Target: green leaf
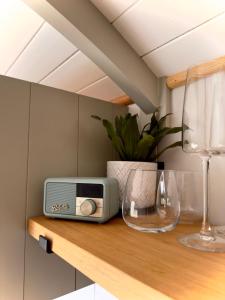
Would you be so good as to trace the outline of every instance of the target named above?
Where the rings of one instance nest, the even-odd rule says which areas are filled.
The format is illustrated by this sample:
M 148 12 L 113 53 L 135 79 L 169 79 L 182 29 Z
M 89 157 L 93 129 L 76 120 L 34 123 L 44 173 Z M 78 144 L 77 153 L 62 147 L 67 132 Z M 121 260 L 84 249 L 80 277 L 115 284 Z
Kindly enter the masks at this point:
M 172 115 L 172 113 L 169 113 L 160 118 L 159 122 L 158 120 L 159 126 L 160 128 L 164 123 L 166 119 L 169 115 Z
M 154 137 L 148 134 L 144 134 L 142 138 L 139 141 L 137 145 L 136 155 L 136 159 L 142 161 L 147 159 L 148 154 L 150 146 L 152 145 L 154 141 Z
M 132 116 L 129 112 L 127 115 L 126 113 L 125 119 L 126 121 L 130 119 Z
M 156 111 L 153 115 L 153 120 L 151 120 L 151 124 L 149 134 L 150 132 L 153 136 L 157 136 L 158 135 L 158 131 L 164 127 L 161 126 L 163 126 L 165 121 L 168 116 L 172 114 L 173 113 L 169 113 L 165 115 L 158 120 L 157 121 L 156 114 L 158 111 L 157 109 Z
M 182 129 L 183 127 L 183 131 L 191 129 L 190 127 L 189 127 L 185 124 L 183 124 Z
M 122 129 L 124 125 L 124 121 L 125 122 L 123 117 L 122 116 L 118 117 L 120 116 L 116 116 L 115 119 L 115 126 L 117 135 L 121 138 L 122 138 Z
M 137 144 L 140 138 L 140 133 L 138 128 L 137 119 L 137 115 L 134 115 L 129 118 L 126 119 L 126 123 L 122 129 L 121 132 L 122 141 L 124 146 L 125 152 L 129 160 L 131 160 L 134 158 L 137 146 Z
M 171 127 L 173 128 L 168 127 L 164 127 L 164 128 L 158 130 L 157 134 L 156 135 L 156 136 L 158 142 L 162 140 L 162 138 L 163 138 L 168 135 L 171 134 L 173 134 L 178 133 L 182 131 L 182 127 Z
M 109 138 L 112 140 L 112 138 L 116 136 L 115 130 L 114 129 L 112 123 L 107 120 L 104 119 L 102 122 L 104 127 L 105 127 Z
M 151 135 L 152 133 L 152 131 L 156 128 L 158 128 L 158 121 L 156 117 L 156 113 L 158 112 L 158 108 L 153 114 L 151 118 L 149 131 L 148 131 Z
M 149 131 L 149 129 L 146 130 L 146 129 L 149 125 L 149 128 L 151 123 L 149 122 L 147 123 L 143 126 L 142 132 L 141 130 L 141 135 L 142 137 L 145 132 L 148 133 Z
M 98 120 L 102 120 L 99 116 L 95 115 L 91 115 L 91 117 Z
M 153 160 L 152 155 L 152 154 L 155 150 L 155 149 L 163 139 L 166 136 L 170 134 L 174 134 L 182 131 L 182 127 L 175 127 L 171 128 L 169 127 L 165 127 L 163 128 L 158 130 L 156 134 L 155 132 L 155 135 L 153 135 L 155 138 L 154 142 L 151 147 L 150 146 L 148 158 L 152 161 Z
M 118 153 L 119 155 L 122 160 L 127 160 L 126 154 L 124 148 L 124 147 L 121 140 L 118 136 L 114 136 L 112 139 L 112 143 L 115 149 Z
M 179 142 L 176 142 L 168 146 L 158 153 L 153 157 L 153 160 L 155 160 L 161 156 L 165 151 L 171 148 L 179 147 L 182 146 L 182 141 L 177 141 Z
M 121 159 L 125 159 L 125 152 L 122 141 L 121 141 L 120 137 L 117 136 L 112 124 L 107 120 L 104 119 L 103 121 L 103 125 L 106 129 L 109 138 L 110 138 L 115 149 L 119 154 Z
M 170 148 L 174 147 L 181 146 L 181 142 L 177 142 L 169 146 L 164 149 L 159 153 L 155 155 L 157 147 L 161 140 L 166 136 L 170 134 L 175 134 L 182 131 L 182 127 L 164 127 L 164 122 L 169 114 L 165 115 L 158 121 L 157 115 L 158 111 L 157 109 L 153 114 L 151 118 L 151 122 L 146 124 L 142 130 L 140 134 L 137 121 L 137 115 L 132 115 L 129 113 L 124 116 L 116 116 L 114 122 L 115 126 L 109 121 L 104 119 L 102 120 L 99 116 L 93 115 L 91 117 L 100 121 L 101 121 L 106 130 L 108 136 L 119 155 L 122 160 L 147 161 L 154 161 L 158 157 L 165 151 Z M 183 127 L 183 130 L 188 128 Z

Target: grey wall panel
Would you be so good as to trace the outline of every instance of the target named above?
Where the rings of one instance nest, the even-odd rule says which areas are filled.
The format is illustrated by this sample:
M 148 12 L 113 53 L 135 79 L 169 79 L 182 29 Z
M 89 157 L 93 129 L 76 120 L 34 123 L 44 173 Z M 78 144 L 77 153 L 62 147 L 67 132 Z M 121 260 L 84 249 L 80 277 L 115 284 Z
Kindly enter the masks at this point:
M 113 152 L 111 144 L 107 137 L 105 130 L 102 125 L 102 123 L 92 118 L 91 119 L 91 115 L 97 115 L 103 118 L 107 119 L 112 120 L 113 114 L 113 104 L 101 101 L 84 96 L 79 96 L 79 141 L 78 164 L 78 176 L 106 176 L 106 164 L 107 160 L 111 160 L 113 157 Z M 92 283 L 92 281 L 77 270 L 76 271 L 76 289 L 82 288 Z
M 62 91 L 39 85 L 32 84 L 31 93 L 31 112 L 30 135 L 29 161 L 28 184 L 28 217 L 42 214 L 42 205 L 43 197 L 42 192 L 43 182 L 46 177 L 57 176 L 76 176 L 77 172 L 78 129 L 78 100 L 76 95 Z M 54 255 L 48 256 L 44 254 L 38 245 L 33 239 L 28 237 L 27 240 L 26 263 L 25 292 L 25 300 L 39 300 L 52 299 L 75 289 L 75 270 Z
M 113 152 L 111 144 L 102 125 L 102 123 L 92 118 L 91 119 L 91 115 L 95 115 L 112 120 L 113 112 L 113 104 L 101 101 L 84 96 L 79 96 L 79 141 L 78 164 L 78 176 L 106 176 L 106 164 L 107 160 L 111 160 L 113 157 Z M 92 283 L 92 281 L 77 270 L 76 271 L 76 289 L 82 288 Z
M 30 236 L 27 240 L 27 249 L 26 266 L 25 289 L 25 300 L 40 300 L 53 299 L 71 292 L 75 290 L 75 280 L 76 270 L 60 258 L 54 254 L 46 254 L 40 247 L 36 241 L 35 242 Z
M 103 118 L 107 119 L 112 120 L 113 112 L 113 104 L 101 101 L 84 96 L 79 96 L 79 142 L 78 165 L 78 176 L 106 176 L 106 163 L 108 160 L 112 160 L 113 152 L 111 144 L 103 127 L 101 122 L 92 118 L 91 119 L 91 115 L 97 115 Z
M 23 280 L 25 276 L 24 290 L 25 294 L 24 300 L 37 300 L 53 299 L 74 290 L 90 284 L 92 282 L 77 270 L 76 275 L 74 269 L 55 255 L 46 255 L 32 238 L 26 236 L 26 251 L 25 253 L 25 236 L 26 218 L 42 214 L 43 188 L 43 182 L 46 177 L 55 176 L 106 176 L 106 160 L 112 160 L 114 155 L 111 144 L 101 123 L 91 118 L 91 114 L 96 114 L 111 121 L 117 110 L 119 114 L 124 108 L 101 101 L 83 96 L 79 100 L 77 95 L 63 91 L 6 77 L 0 75 L 0 139 L 1 143 L 0 152 L 0 188 L 1 192 L 0 207 L 2 212 L 0 220 L 0 236 L 1 240 L 0 259 L 0 300 L 23 300 Z M 26 254 L 24 262 L 24 253 Z
M 83 288 L 93 283 L 93 281 L 91 280 L 83 274 L 77 270 L 76 271 L 76 290 Z
M 1 214 L 0 221 L 0 300 L 21 300 L 23 296 L 24 255 L 25 223 L 26 191 L 27 158 L 28 140 L 28 127 L 29 105 L 29 95 L 30 91 L 29 84 L 23 81 L 13 79 L 0 76 L 0 192 L 1 190 L 0 205 Z
M 128 113 L 128 106 L 124 106 L 115 104 L 112 105 L 113 113 L 113 121 L 114 119 L 117 115 L 126 115 L 124 114 Z
M 91 115 L 97 115 L 103 118 L 105 118 L 113 122 L 116 115 L 124 114 L 128 111 L 127 107 L 116 105 L 102 101 L 83 96 L 79 96 L 79 142 L 78 165 L 78 176 L 106 176 L 106 166 L 108 160 L 118 159 L 117 155 L 113 149 L 110 141 L 107 136 L 106 132 L 101 122 L 91 118 Z M 92 283 L 92 281 L 77 270 L 76 273 L 76 289 L 79 289 L 88 285 Z

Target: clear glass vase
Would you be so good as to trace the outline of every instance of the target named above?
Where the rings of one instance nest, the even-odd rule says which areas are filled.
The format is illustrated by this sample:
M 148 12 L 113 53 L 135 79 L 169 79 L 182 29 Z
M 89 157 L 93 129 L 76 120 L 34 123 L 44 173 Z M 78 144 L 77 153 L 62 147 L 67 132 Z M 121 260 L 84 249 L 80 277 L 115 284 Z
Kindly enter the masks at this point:
M 156 171 L 151 171 L 136 169 L 138 170 L 131 170 L 129 174 L 126 186 L 126 194 L 122 206 L 123 219 L 128 226 L 132 228 L 143 232 L 154 233 L 165 232 L 173 229 L 178 222 L 180 213 L 180 203 L 175 171 L 164 170 Z

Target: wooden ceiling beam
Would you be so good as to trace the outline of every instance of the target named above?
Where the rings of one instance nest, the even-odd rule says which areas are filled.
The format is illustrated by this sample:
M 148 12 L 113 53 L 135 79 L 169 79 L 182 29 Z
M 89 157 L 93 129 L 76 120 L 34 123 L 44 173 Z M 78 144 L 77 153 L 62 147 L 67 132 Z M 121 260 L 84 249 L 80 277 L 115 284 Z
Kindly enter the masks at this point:
M 217 58 L 208 62 L 195 66 L 190 70 L 195 71 L 196 68 L 197 70 L 201 72 L 201 75 L 203 75 L 207 76 L 214 73 L 215 73 L 222 69 L 220 68 L 225 68 L 225 56 L 224 56 Z M 177 73 L 168 77 L 167 78 L 166 83 L 168 88 L 171 90 L 180 86 L 185 85 L 187 75 L 187 71 L 183 71 L 178 73 Z
M 130 97 L 126 95 L 122 96 L 115 98 L 111 101 L 112 103 L 120 105 L 127 106 L 134 103 Z

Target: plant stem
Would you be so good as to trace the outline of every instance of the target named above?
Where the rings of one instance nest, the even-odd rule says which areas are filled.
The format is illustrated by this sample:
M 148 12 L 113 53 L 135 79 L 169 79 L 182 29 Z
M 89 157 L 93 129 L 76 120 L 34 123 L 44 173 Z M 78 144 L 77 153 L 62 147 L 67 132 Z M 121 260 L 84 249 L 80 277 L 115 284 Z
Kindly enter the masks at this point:
M 201 156 L 202 161 L 203 175 L 203 220 L 201 229 L 200 234 L 200 238 L 203 240 L 207 241 L 211 241 L 215 240 L 215 238 L 213 234 L 211 226 L 208 219 L 208 180 L 209 162 L 211 157 L 209 156 Z

